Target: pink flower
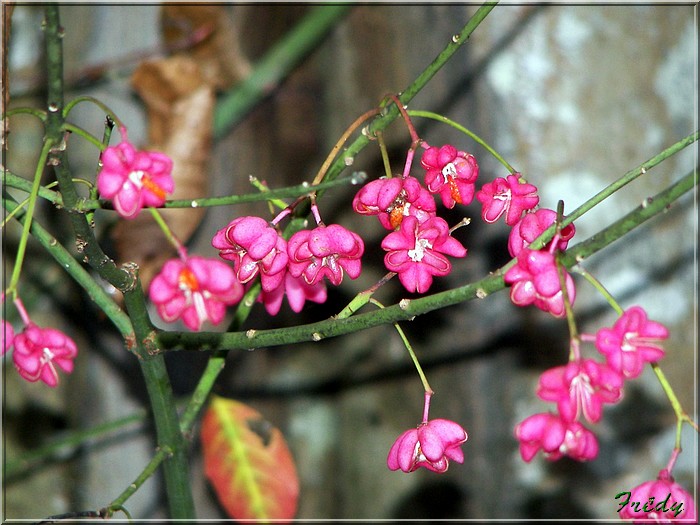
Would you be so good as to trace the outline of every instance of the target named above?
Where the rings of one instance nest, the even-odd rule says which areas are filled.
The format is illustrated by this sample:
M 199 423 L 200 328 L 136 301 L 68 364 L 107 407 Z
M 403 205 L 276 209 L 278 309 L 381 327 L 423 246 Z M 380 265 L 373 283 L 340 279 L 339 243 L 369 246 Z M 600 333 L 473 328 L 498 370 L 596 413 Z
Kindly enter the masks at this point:
M 544 250 L 535 251 L 525 248 L 517 255 L 517 264 L 509 269 L 504 276 L 506 284 L 512 284 L 510 297 L 513 303 L 519 306 L 533 304 L 545 312 L 549 312 L 556 317 L 563 317 L 565 313 L 564 301 L 554 255 Z M 568 297 L 571 305 L 575 303 L 575 288 L 573 278 L 563 269 Z
M 532 212 L 526 213 L 512 228 L 509 236 L 508 249 L 512 257 L 516 257 L 521 250 L 526 247 L 550 226 L 555 223 L 557 213 L 549 209 L 542 208 Z M 568 242 L 575 234 L 575 228 L 573 223 L 561 229 L 559 239 L 555 248 L 562 251 L 567 249 Z M 552 240 L 543 247 L 543 249 L 549 251 Z
M 416 178 L 410 176 L 403 178 L 399 177 L 378 179 L 365 184 L 358 192 L 353 200 L 353 208 L 355 212 L 364 215 L 377 215 L 380 222 L 386 229 L 393 230 L 397 228 L 405 216 L 412 215 L 422 222 L 435 215 L 436 209 L 435 201 L 431 194 L 424 188 Z
M 275 290 L 268 292 L 262 291 L 258 299 L 263 302 L 266 310 L 271 315 L 277 315 L 281 307 L 283 297 L 286 295 L 290 306 L 293 311 L 298 313 L 302 310 L 306 300 L 308 300 L 318 303 L 324 303 L 327 298 L 327 291 L 325 281 L 321 279 L 312 285 L 306 283 L 303 277 L 293 277 L 291 273 L 287 272 L 283 283 Z
M 77 356 L 77 348 L 74 341 L 62 332 L 51 328 L 41 328 L 30 322 L 22 332 L 15 336 L 13 357 L 14 365 L 21 376 L 28 381 L 33 382 L 40 380 L 52 387 L 57 386 L 59 378 L 56 369 L 56 365 L 67 373 L 72 372 L 74 365 L 73 359 Z
M 618 493 L 614 498 L 620 500 L 618 512 L 621 519 L 633 519 L 637 523 L 646 523 L 650 522 L 667 523 L 683 521 L 696 522 L 696 510 L 692 495 L 683 488 L 680 484 L 676 483 L 668 471 L 664 469 L 659 474 L 658 479 L 647 481 L 629 491 Z
M 510 174 L 506 179 L 499 177 L 484 185 L 476 194 L 477 200 L 483 204 L 482 217 L 485 222 L 491 223 L 495 222 L 505 213 L 505 223 L 512 226 L 519 221 L 523 211 L 529 211 L 539 203 L 536 186 L 520 182 L 519 174 Z
M 325 276 L 333 284 L 337 286 L 341 283 L 345 272 L 353 280 L 361 274 L 361 257 L 364 251 L 364 244 L 360 236 L 337 224 L 332 224 L 328 226 L 320 225 L 312 230 L 302 230 L 293 234 L 288 243 L 289 271 L 294 277 L 303 277 L 306 283 L 311 285 L 315 284 Z
M 12 347 L 14 338 L 14 330 L 11 324 L 7 322 L 3 319 L 0 319 L 0 326 L 2 341 L 2 356 Z
M 597 332 L 595 344 L 598 350 L 605 355 L 609 366 L 627 378 L 635 378 L 641 374 L 645 363 L 658 361 L 666 354 L 660 342 L 669 336 L 667 328 L 660 323 L 648 320 L 645 310 L 638 306 L 633 306 L 624 312 L 615 323 L 612 328 L 602 328 Z
M 388 252 L 384 259 L 387 269 L 397 273 L 401 282 L 409 292 L 425 293 L 432 284 L 433 276 L 444 276 L 450 273 L 452 267 L 450 262 L 444 254 L 456 257 L 464 257 L 467 251 L 458 240 L 451 237 L 448 225 L 441 217 L 433 217 L 421 224 L 414 216 L 407 216 L 402 222 L 399 230 L 388 234 L 382 242 L 381 247 Z
M 520 454 L 524 461 L 530 462 L 541 448 L 546 459 L 553 461 L 557 460 L 566 455 L 578 461 L 584 461 L 593 459 L 597 456 L 599 448 L 595 435 L 576 421 L 566 422 L 557 415 L 550 413 L 539 413 L 528 417 L 515 427 L 515 436 L 520 442 Z
M 123 218 L 130 219 L 135 218 L 144 206 L 158 207 L 166 201 L 166 194 L 172 193 L 174 189 L 174 182 L 171 174 L 172 166 L 172 161 L 167 155 L 158 152 L 138 151 L 125 137 L 119 145 L 106 148 L 102 155 L 102 168 L 97 177 L 96 183 L 101 196 L 108 199 L 112 199 L 115 209 Z
M 564 366 L 552 368 L 541 374 L 538 387 L 537 394 L 543 400 L 557 402 L 558 411 L 563 421 L 570 422 L 577 420 L 581 413 L 591 423 L 598 422 L 602 416 L 602 403 L 615 403 L 621 399 L 623 379 L 619 374 L 608 367 L 591 359 L 584 359 L 580 361 L 573 361 Z
M 400 469 L 405 472 L 411 472 L 423 467 L 434 472 L 442 473 L 448 470 L 449 459 L 462 464 L 464 460 L 464 456 L 461 446 L 468 438 L 466 431 L 458 424 L 452 421 L 444 419 L 436 419 L 420 424 L 417 428 L 408 430 L 399 436 L 392 446 L 388 454 L 387 461 L 388 469 L 393 470 Z
M 463 151 L 459 151 L 453 146 L 448 144 L 441 147 L 430 147 L 424 151 L 421 160 L 422 166 L 426 169 L 425 182 L 428 189 L 431 193 L 439 193 L 443 203 L 447 208 L 453 208 L 455 203 L 468 204 L 473 200 L 475 189 L 475 183 L 478 176 L 479 168 L 474 156 Z
M 286 272 L 288 260 L 287 251 L 287 243 L 279 234 L 275 228 L 262 218 L 251 216 L 238 217 L 230 222 L 228 226 L 219 230 L 212 239 L 212 245 L 220 251 L 220 256 L 233 262 L 234 270 L 239 281 L 244 284 L 248 283 L 256 276 L 260 274 L 263 291 L 272 291 L 282 284 Z
M 218 324 L 223 320 L 226 310 L 226 306 L 238 303 L 243 295 L 243 286 L 236 278 L 234 271 L 223 261 L 196 256 L 191 256 L 184 261 L 180 259 L 172 259 L 166 262 L 161 270 L 151 282 L 149 289 L 149 297 L 156 306 L 157 312 L 164 321 L 173 322 L 181 318 L 187 327 L 195 331 L 199 330 L 204 322 L 209 321 L 213 324 Z

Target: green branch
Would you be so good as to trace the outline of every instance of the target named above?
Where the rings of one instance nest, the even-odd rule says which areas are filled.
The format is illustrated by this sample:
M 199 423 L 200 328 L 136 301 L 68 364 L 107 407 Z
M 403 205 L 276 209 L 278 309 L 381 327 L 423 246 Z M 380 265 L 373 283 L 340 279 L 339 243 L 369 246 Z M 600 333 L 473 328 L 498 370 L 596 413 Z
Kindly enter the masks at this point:
M 265 55 L 250 75 L 219 101 L 214 114 L 213 133 L 215 138 L 221 138 L 253 107 L 276 88 L 282 80 L 299 62 L 301 58 L 317 47 L 322 39 L 351 8 L 352 4 L 314 6 L 303 20 L 298 24 Z
M 411 300 L 406 300 L 378 311 L 356 315 L 342 319 L 334 318 L 314 323 L 287 328 L 227 333 L 200 332 L 196 333 L 174 332 L 160 332 L 157 337 L 163 349 L 206 350 L 220 350 L 247 349 L 319 340 L 352 333 L 385 324 L 408 320 L 420 315 L 476 298 L 483 298 L 506 287 L 502 269 L 474 283 L 450 290 Z M 587 240 L 569 249 L 561 259 L 563 266 L 570 268 L 604 248 L 650 218 L 663 212 L 673 202 L 697 184 L 696 172 L 691 172 L 655 197 Z

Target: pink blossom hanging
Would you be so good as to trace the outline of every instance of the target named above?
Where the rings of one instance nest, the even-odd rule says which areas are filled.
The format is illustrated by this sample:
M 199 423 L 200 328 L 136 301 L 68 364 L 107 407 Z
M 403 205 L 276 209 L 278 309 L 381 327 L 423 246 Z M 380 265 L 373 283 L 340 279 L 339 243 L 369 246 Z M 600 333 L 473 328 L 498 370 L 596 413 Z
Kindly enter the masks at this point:
M 541 449 L 546 459 L 553 461 L 557 460 L 566 455 L 578 461 L 585 461 L 593 459 L 598 455 L 599 448 L 597 439 L 592 432 L 576 421 L 566 422 L 558 415 L 550 413 L 539 413 L 528 417 L 515 427 L 515 436 L 520 442 L 520 453 L 523 460 L 529 463 Z
M 295 277 L 302 277 L 307 284 L 313 285 L 325 277 L 333 284 L 337 286 L 341 283 L 345 272 L 353 280 L 361 274 L 361 257 L 364 251 L 364 243 L 359 235 L 337 224 L 321 225 L 312 230 L 302 230 L 292 235 L 288 242 L 289 272 Z
M 452 265 L 445 255 L 456 257 L 465 257 L 467 252 L 460 242 L 453 238 L 450 234 L 449 228 L 445 220 L 439 217 L 433 217 L 421 224 L 414 216 L 407 216 L 402 222 L 399 230 L 388 234 L 381 243 L 382 248 L 388 252 L 384 259 L 386 268 L 397 273 L 400 281 L 409 292 L 425 293 L 432 284 L 433 276 L 444 276 L 450 273 Z
M 166 195 L 172 193 L 174 189 L 174 182 L 172 176 L 172 160 L 164 153 L 137 150 L 125 137 L 119 145 L 107 147 L 102 154 L 102 167 L 96 179 L 96 184 L 101 197 L 112 200 L 115 209 L 123 218 L 130 219 L 135 218 L 144 206 L 157 207 L 162 205 L 166 199 Z
M 563 317 L 565 313 L 564 300 L 554 255 L 544 250 L 535 251 L 525 248 L 517 255 L 517 264 L 511 267 L 504 276 L 504 282 L 512 285 L 510 296 L 513 303 L 519 306 L 524 306 L 533 304 L 545 312 L 549 312 L 556 317 Z M 575 300 L 575 288 L 573 280 L 569 273 L 563 269 L 568 298 L 572 306 Z
M 557 214 L 554 210 L 541 208 L 535 211 L 526 213 L 512 228 L 509 236 L 508 245 L 508 250 L 512 257 L 516 257 L 522 249 L 527 247 L 548 228 L 555 223 Z M 575 227 L 573 223 L 561 229 L 559 238 L 555 248 L 561 251 L 566 251 L 569 241 L 575 234 Z M 551 241 L 542 248 L 549 251 L 551 245 Z
M 452 421 L 444 419 L 435 419 L 420 424 L 417 428 L 407 430 L 399 436 L 392 446 L 388 454 L 387 461 L 388 468 L 392 470 L 400 469 L 405 472 L 412 472 L 422 467 L 435 472 L 442 473 L 448 470 L 450 460 L 460 463 L 464 462 L 464 454 L 460 446 L 467 441 L 468 436 L 466 431 L 458 424 Z
M 535 207 L 539 201 L 536 186 L 521 182 L 518 174 L 510 174 L 506 179 L 499 177 L 484 185 L 476 194 L 477 200 L 482 203 L 482 218 L 486 223 L 495 223 L 501 216 L 505 215 L 505 223 L 513 227 L 520 219 L 523 212 L 528 211 Z
M 441 147 L 429 147 L 422 153 L 421 164 L 426 170 L 425 183 L 430 193 L 439 194 L 445 207 L 452 208 L 458 203 L 467 205 L 473 200 L 479 169 L 477 162 L 474 156 L 463 151 L 458 150 L 453 146 L 448 144 Z
M 154 277 L 149 287 L 149 297 L 154 304 L 160 317 L 167 322 L 173 322 L 181 318 L 186 327 L 195 331 L 200 330 L 204 322 L 208 321 L 215 325 L 223 320 L 227 306 L 238 303 L 244 294 L 243 286 L 236 278 L 234 271 L 223 261 L 196 256 L 192 256 L 185 259 L 172 259 L 166 262 L 160 272 Z
M 13 361 L 16 369 L 22 377 L 28 381 L 33 382 L 40 380 L 51 387 L 57 386 L 59 381 L 56 366 L 67 373 L 73 372 L 74 364 L 74 359 L 77 355 L 77 347 L 73 340 L 61 331 L 51 328 L 41 328 L 30 322 L 22 332 L 15 336 L 14 341 Z
M 638 306 L 633 306 L 625 311 L 615 323 L 612 328 L 601 328 L 596 335 L 595 344 L 598 350 L 605 356 L 609 366 L 627 378 L 635 378 L 641 374 L 646 363 L 659 361 L 665 353 L 661 342 L 669 336 L 668 328 L 657 322 L 649 320 L 644 309 Z
M 212 239 L 212 245 L 219 250 L 222 258 L 232 261 L 237 278 L 241 283 L 246 284 L 259 274 L 263 290 L 268 291 L 274 290 L 282 284 L 286 273 L 288 260 L 287 251 L 287 242 L 268 222 L 261 218 L 253 216 L 245 216 L 234 219 L 227 226 L 219 230 Z

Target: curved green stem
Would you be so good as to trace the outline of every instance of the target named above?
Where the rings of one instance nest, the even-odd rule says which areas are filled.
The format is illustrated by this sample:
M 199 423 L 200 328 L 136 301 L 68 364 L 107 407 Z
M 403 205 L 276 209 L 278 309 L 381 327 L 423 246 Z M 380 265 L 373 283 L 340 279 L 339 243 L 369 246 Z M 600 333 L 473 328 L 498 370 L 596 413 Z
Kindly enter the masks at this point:
M 77 134 L 83 138 L 97 147 L 100 151 L 104 150 L 106 146 L 102 142 L 87 131 L 75 125 L 66 122 L 63 124 L 62 129 L 68 132 Z
M 36 108 L 26 107 L 21 107 L 19 108 L 14 108 L 9 110 L 3 114 L 3 118 L 7 118 L 15 115 L 22 114 L 28 114 L 36 117 L 42 121 L 42 122 L 46 122 L 47 115 L 45 111 Z
M 44 142 L 37 164 L 27 206 L 26 214 L 16 256 L 10 283 L 6 291 L 8 295 L 16 296 L 16 291 L 20 276 L 32 221 L 38 193 L 42 176 L 48 155 L 54 144 L 53 140 L 47 138 Z
M 87 292 L 89 296 L 111 321 L 119 331 L 122 337 L 126 339 L 133 339 L 133 329 L 130 319 L 121 309 L 110 295 L 103 289 L 85 269 L 50 233 L 35 221 L 32 221 L 30 233 L 69 275 Z M 3 206 L 11 214 L 15 214 L 20 222 L 26 223 L 26 212 L 22 212 L 11 196 L 3 195 Z
M 97 106 L 104 111 L 107 116 L 121 128 L 126 127 L 117 116 L 108 106 L 98 99 L 94 97 L 86 95 L 82 95 L 75 98 L 68 102 L 65 106 L 62 113 L 63 119 L 67 118 L 71 110 L 80 103 L 85 102 L 89 102 Z
M 623 314 L 624 311 L 616 300 L 602 284 L 602 283 L 583 267 L 576 265 L 571 269 L 583 276 L 588 282 L 594 286 L 603 297 L 607 300 L 608 304 L 617 312 L 618 316 Z
M 460 131 L 468 136 L 483 147 L 493 156 L 511 173 L 517 173 L 517 171 L 499 154 L 487 143 L 481 138 L 469 129 L 450 119 L 434 112 L 418 110 L 408 110 L 409 116 L 414 116 L 433 119 L 449 125 Z

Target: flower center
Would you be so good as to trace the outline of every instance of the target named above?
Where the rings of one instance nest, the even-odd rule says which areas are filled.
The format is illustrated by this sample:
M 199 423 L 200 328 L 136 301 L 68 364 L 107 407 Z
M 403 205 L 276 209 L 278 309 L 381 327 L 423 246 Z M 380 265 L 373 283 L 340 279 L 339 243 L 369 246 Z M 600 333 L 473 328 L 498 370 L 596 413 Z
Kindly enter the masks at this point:
M 178 278 L 178 282 L 179 288 L 183 291 L 195 291 L 199 290 L 199 284 L 197 279 L 194 273 L 188 268 L 184 268 L 180 273 Z
M 450 162 L 442 168 L 441 172 L 444 179 L 444 183 L 448 183 L 452 179 L 454 179 L 457 175 L 457 170 L 454 163 Z
M 141 170 L 129 172 L 128 179 L 138 187 L 141 188 L 145 188 L 162 200 L 166 198 L 166 191 L 154 182 L 148 174 L 148 173 Z
M 421 262 L 424 257 L 425 253 L 425 249 L 432 249 L 432 245 L 429 240 L 425 239 L 416 239 L 416 243 L 414 249 L 408 250 L 407 254 L 413 262 Z
M 47 347 L 45 347 L 41 350 L 43 350 L 43 355 L 42 360 L 44 363 L 52 361 L 55 356 L 51 349 Z

